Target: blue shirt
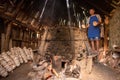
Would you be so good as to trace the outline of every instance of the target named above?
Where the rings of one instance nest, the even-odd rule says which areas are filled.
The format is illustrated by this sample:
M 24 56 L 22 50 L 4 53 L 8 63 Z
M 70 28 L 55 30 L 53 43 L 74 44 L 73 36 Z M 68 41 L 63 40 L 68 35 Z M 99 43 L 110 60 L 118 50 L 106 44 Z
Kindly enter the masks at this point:
M 91 38 L 100 37 L 100 27 L 98 26 L 94 26 L 93 23 L 94 21 L 99 22 L 99 21 L 96 15 L 92 16 L 91 15 L 89 21 L 88 34 L 88 38 Z

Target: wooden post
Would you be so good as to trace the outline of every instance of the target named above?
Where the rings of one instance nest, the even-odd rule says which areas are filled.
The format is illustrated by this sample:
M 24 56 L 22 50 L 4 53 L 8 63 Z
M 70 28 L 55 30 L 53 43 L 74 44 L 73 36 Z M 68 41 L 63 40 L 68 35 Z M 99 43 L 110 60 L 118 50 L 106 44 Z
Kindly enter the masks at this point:
M 12 39 L 10 39 L 9 44 L 9 51 L 12 47 Z
M 45 41 L 46 43 L 45 39 L 47 38 L 48 33 L 48 29 L 49 28 L 45 27 L 45 31 L 42 37 L 40 47 L 39 46 L 40 54 L 43 55 L 44 55 Z
M 106 52 L 108 49 L 108 36 L 109 24 L 109 17 L 105 15 L 104 25 L 105 23 L 104 27 L 105 25 L 104 36 L 104 52 L 101 52 L 98 57 L 98 59 L 101 63 L 101 60 L 105 57 L 106 53 Z
M 108 28 L 109 20 L 108 16 L 105 16 L 105 20 L 104 21 L 105 25 L 105 29 L 104 42 L 104 50 L 105 52 L 108 48 Z
M 1 35 L 1 52 L 4 52 L 5 50 L 5 34 L 3 32 Z
M 11 29 L 12 22 L 10 22 L 7 27 L 6 29 L 5 42 L 5 50 L 8 50 L 9 48 L 9 43 L 10 39 Z
M 30 43 L 29 41 L 29 47 L 33 47 L 31 45 L 32 41 L 31 43 L 32 37 L 31 39 L 32 34 L 32 30 L 30 30 L 29 39 Z
M 19 39 L 22 40 L 23 34 L 23 32 L 21 28 L 20 31 L 20 33 L 19 37 L 20 35 Z
M 21 47 L 24 47 L 24 42 L 25 38 L 24 40 L 25 32 L 23 29 L 23 33 L 22 40 Z

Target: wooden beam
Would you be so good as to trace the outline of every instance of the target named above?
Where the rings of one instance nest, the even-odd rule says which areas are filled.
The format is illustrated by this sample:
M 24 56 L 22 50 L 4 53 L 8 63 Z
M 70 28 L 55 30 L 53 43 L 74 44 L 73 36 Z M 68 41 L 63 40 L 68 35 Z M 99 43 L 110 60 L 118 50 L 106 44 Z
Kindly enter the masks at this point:
M 9 18 L 10 20 L 13 20 L 18 23 L 17 21 L 20 21 L 21 23 L 19 23 L 26 27 L 25 24 L 30 24 L 31 23 L 31 20 L 29 20 L 29 18 L 35 19 L 35 21 L 38 21 L 39 19 L 37 18 L 40 15 L 40 13 L 37 14 L 36 16 L 36 19 L 35 16 L 31 15 L 31 16 L 29 16 L 29 18 L 25 22 L 24 19 L 26 16 L 28 16 L 28 15 L 25 15 L 25 13 L 21 11 L 21 6 L 24 6 L 24 3 L 25 1 L 24 0 L 21 0 L 18 5 L 16 7 L 11 14 L 10 12 L 6 12 L 6 11 L 1 11 L 1 13 L 0 14 L 2 13 L 2 15 L 0 15 L 0 16 L 6 15 L 4 17 L 6 17 L 9 16 Z M 33 30 L 35 30 L 35 28 L 37 28 L 37 27 L 35 27 L 35 25 L 32 25 L 32 27 L 34 27 L 34 29 Z M 21 20 L 16 20 L 16 18 Z M 23 25 L 23 23 L 26 23 Z M 21 12 L 20 14 L 19 12 Z M 38 29 L 36 29 L 37 31 Z M 7 8 L 8 9 L 9 7 Z M 33 13 L 35 13 L 33 12 Z M 29 9 L 29 8 L 28 8 Z M 31 26 L 30 26 L 31 27 Z M 32 29 L 32 28 L 31 29 Z
M 0 12 L 0 17 L 1 17 L 10 21 L 12 21 L 12 22 L 25 27 L 30 29 L 31 30 L 37 31 L 38 30 L 34 27 L 32 25 L 23 23 L 17 20 L 13 17 L 12 17 Z
M 13 1 L 9 0 L 10 4 L 14 7 L 15 6 Z
M 112 8 L 117 8 L 117 5 L 113 3 L 113 1 L 110 2 L 109 0 L 105 0 L 106 3 L 110 5 L 108 6 L 114 7 Z
M 24 0 L 21 0 L 21 1 L 16 8 L 14 15 L 15 19 L 17 15 L 20 10 L 21 7 L 24 2 Z

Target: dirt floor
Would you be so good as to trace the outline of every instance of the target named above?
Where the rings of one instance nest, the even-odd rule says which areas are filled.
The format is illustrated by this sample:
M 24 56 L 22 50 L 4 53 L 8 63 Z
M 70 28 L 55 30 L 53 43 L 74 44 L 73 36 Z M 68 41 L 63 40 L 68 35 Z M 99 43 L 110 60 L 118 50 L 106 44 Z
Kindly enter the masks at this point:
M 95 63 L 91 74 L 89 74 L 83 69 L 82 68 L 82 72 L 83 76 L 82 74 L 82 80 L 120 80 L 120 73 L 118 73 L 110 68 L 98 63 L 96 63 L 96 65 Z
M 29 63 L 27 64 L 23 64 L 19 67 L 17 68 L 12 72 L 10 72 L 8 77 L 4 78 L 0 78 L 0 80 L 29 80 L 27 76 L 28 72 L 30 72 L 32 68 L 31 68 Z
M 85 68 L 81 68 L 82 70 L 81 69 L 81 74 L 82 80 L 120 80 L 120 73 L 118 73 L 110 68 L 98 63 L 95 63 L 91 74 L 89 74 L 83 69 Z M 29 62 L 28 64 L 24 64 L 20 66 L 20 67 L 16 69 L 12 72 L 10 73 L 8 77 L 4 78 L 1 78 L 0 76 L 0 80 L 29 80 L 28 76 L 27 78 L 28 71 L 29 73 L 31 69 L 30 64 Z

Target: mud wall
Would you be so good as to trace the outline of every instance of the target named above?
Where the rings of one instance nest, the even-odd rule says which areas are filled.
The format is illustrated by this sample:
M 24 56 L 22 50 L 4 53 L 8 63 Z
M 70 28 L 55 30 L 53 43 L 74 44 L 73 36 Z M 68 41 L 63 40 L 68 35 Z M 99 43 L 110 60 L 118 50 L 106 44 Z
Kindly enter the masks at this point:
M 116 9 L 116 10 L 113 16 L 110 21 L 109 28 L 110 26 L 110 30 L 109 34 L 110 34 L 109 38 L 110 38 L 109 46 L 111 49 L 113 45 L 119 45 L 120 47 L 120 8 Z

